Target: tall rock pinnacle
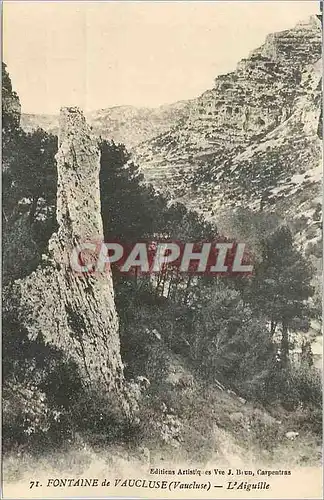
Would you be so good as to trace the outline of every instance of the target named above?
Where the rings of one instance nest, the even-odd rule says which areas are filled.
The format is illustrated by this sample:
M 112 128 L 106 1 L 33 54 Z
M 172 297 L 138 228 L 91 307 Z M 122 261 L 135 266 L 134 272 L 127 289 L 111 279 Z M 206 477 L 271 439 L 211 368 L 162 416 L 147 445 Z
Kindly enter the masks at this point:
M 62 108 L 60 115 L 59 148 L 56 156 L 58 171 L 57 216 L 57 221 L 60 227 L 60 231 L 71 231 L 70 236 L 83 239 L 98 237 L 102 239 L 103 235 L 100 202 L 99 173 L 100 169 L 100 156 L 97 141 L 92 135 L 83 115 L 78 108 Z
M 108 391 L 120 392 L 123 385 L 123 368 L 121 359 L 118 329 L 118 319 L 114 301 L 113 284 L 111 274 L 106 271 L 102 274 L 90 275 L 76 275 L 70 266 L 70 254 L 75 245 L 90 239 L 103 240 L 103 234 L 100 207 L 99 175 L 100 159 L 98 144 L 93 137 L 82 113 L 78 108 L 62 108 L 60 118 L 59 150 L 56 157 L 58 173 L 57 212 L 58 231 L 50 238 L 48 254 L 36 270 L 26 278 L 15 283 L 16 291 L 15 296 L 19 296 L 19 320 L 27 329 L 31 338 L 36 338 L 40 332 L 46 341 L 55 345 L 76 362 L 86 386 L 103 386 Z

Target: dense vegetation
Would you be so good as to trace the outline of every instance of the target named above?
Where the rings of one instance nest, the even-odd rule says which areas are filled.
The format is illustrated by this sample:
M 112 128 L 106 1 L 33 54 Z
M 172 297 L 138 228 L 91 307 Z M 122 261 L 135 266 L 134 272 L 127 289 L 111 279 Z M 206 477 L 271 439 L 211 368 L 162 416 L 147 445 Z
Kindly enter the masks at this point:
M 291 332 L 308 328 L 310 319 L 319 313 L 308 304 L 313 292 L 311 284 L 312 270 L 295 247 L 289 228 L 278 218 L 261 213 L 246 213 L 233 216 L 231 227 L 252 246 L 255 253 L 255 272 L 252 277 L 236 278 L 185 277 L 170 269 L 153 279 L 143 276 L 123 277 L 114 269 L 114 282 L 117 307 L 120 318 L 121 344 L 126 376 L 129 381 L 144 376 L 151 382 L 139 411 L 139 419 L 121 429 L 109 416 L 108 404 L 103 394 L 84 394 L 74 365 L 60 352 L 53 347 L 44 344 L 41 331 L 36 341 L 31 341 L 12 315 L 4 313 L 3 327 L 4 383 L 4 443 L 6 448 L 24 444 L 53 444 L 78 433 L 94 437 L 99 433 L 107 439 L 116 439 L 122 434 L 134 439 L 147 431 L 147 418 L 157 418 L 160 406 L 175 395 L 167 387 L 167 376 L 174 359 L 180 359 L 200 388 L 200 394 L 217 382 L 234 390 L 249 401 L 268 406 L 274 404 L 292 412 L 302 405 L 306 412 L 313 412 L 317 431 L 321 401 L 320 379 L 314 367 L 309 345 L 305 344 L 301 361 L 297 366 L 290 362 Z M 10 293 L 10 284 L 35 269 L 55 227 L 56 179 L 55 155 L 58 139 L 39 129 L 31 134 L 24 133 L 17 123 L 13 128 L 11 121 L 3 120 L 5 138 L 3 181 L 3 271 L 6 293 Z M 199 241 L 214 238 L 218 230 L 200 216 L 178 203 L 174 204 L 145 184 L 137 166 L 133 164 L 124 146 L 107 141 L 101 141 L 101 198 L 105 240 L 119 240 L 129 243 L 139 240 L 163 238 L 185 241 Z M 168 429 L 175 428 L 179 417 L 175 411 Z M 10 92 L 9 78 L 5 70 L 4 84 Z M 189 407 L 195 397 L 185 402 Z

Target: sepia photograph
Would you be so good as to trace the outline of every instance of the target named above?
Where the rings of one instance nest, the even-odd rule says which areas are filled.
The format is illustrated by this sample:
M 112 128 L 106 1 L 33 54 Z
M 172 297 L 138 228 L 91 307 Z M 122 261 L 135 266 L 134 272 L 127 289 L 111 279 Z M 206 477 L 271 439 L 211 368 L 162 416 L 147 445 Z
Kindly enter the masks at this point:
M 322 2 L 317 0 L 119 1 L 2 1 L 2 498 L 249 499 L 322 499 L 323 346 L 322 327 L 322 212 L 323 116 Z

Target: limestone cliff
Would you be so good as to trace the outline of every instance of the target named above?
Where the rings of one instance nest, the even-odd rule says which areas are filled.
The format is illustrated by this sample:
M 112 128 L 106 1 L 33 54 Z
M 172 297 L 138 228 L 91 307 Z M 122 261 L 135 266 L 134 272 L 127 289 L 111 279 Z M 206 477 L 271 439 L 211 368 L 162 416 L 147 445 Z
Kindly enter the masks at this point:
M 136 157 L 147 180 L 162 191 L 167 190 L 173 197 L 219 222 L 220 211 L 242 207 L 275 211 L 291 223 L 299 243 L 303 251 L 320 255 L 319 241 L 321 232 L 320 211 L 320 187 L 322 151 L 320 136 L 321 130 L 321 22 L 314 16 L 290 29 L 269 35 L 262 46 L 253 51 L 248 57 L 239 62 L 234 72 L 217 77 L 213 88 L 207 91 L 191 103 L 188 119 L 180 121 L 166 132 L 136 148 Z
M 196 170 L 205 165 L 211 170 L 216 165 L 226 169 L 226 160 L 242 152 L 252 144 L 258 144 L 268 134 L 290 118 L 301 95 L 305 94 L 304 73 L 321 58 L 321 25 L 315 16 L 306 22 L 300 23 L 293 29 L 269 35 L 264 44 L 238 63 L 236 71 L 217 77 L 213 88 L 205 92 L 199 97 L 191 102 L 188 119 L 178 123 L 168 131 L 137 148 L 137 158 L 148 181 L 161 188 L 168 182 L 168 189 L 172 189 L 176 195 L 182 196 L 188 187 L 188 177 Z
M 58 174 L 57 205 L 57 213 L 58 231 L 50 238 L 48 252 L 37 270 L 24 279 L 15 282 L 12 296 L 17 298 L 17 318 L 27 329 L 31 338 L 36 338 L 38 334 L 42 334 L 45 340 L 59 348 L 77 363 L 86 387 L 103 387 L 106 391 L 121 392 L 123 385 L 123 368 L 121 359 L 118 329 L 118 319 L 114 301 L 114 294 L 111 274 L 107 273 L 92 275 L 77 275 L 70 267 L 70 252 L 75 245 L 90 239 L 103 240 L 99 185 L 100 155 L 97 142 L 91 134 L 84 117 L 78 108 L 63 108 L 60 115 L 59 149 L 56 157 Z

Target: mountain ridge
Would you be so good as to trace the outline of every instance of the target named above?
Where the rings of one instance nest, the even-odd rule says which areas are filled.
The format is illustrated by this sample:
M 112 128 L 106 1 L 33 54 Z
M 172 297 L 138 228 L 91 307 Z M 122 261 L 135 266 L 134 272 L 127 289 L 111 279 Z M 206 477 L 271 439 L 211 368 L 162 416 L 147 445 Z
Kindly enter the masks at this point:
M 223 210 L 234 210 L 239 207 L 255 210 L 275 211 L 290 223 L 300 246 L 306 253 L 310 251 L 310 246 L 316 246 L 315 253 L 320 254 L 318 243 L 321 237 L 321 223 L 319 219 L 321 146 L 321 24 L 315 16 L 291 29 L 268 35 L 264 44 L 251 52 L 249 57 L 239 61 L 236 71 L 216 77 L 214 86 L 191 103 L 189 116 L 184 123 L 175 125 L 168 131 L 135 148 L 135 156 L 148 182 L 163 191 L 167 185 L 171 197 L 202 213 L 208 218 L 215 219 L 215 214 Z M 306 217 L 308 222 L 300 223 Z
M 141 142 L 148 140 L 161 133 L 167 130 L 172 123 L 177 121 L 186 115 L 186 111 L 191 101 L 182 100 L 169 104 L 164 104 L 156 108 L 144 107 L 138 107 L 131 105 L 119 105 L 92 111 L 85 113 L 86 118 L 92 129 L 94 134 L 105 139 L 111 139 L 118 143 L 123 143 L 130 149 L 134 147 Z M 31 132 L 39 127 L 43 128 L 47 132 L 57 135 L 59 126 L 58 121 L 58 115 L 47 115 L 24 113 L 21 116 L 21 126 L 27 132 Z

